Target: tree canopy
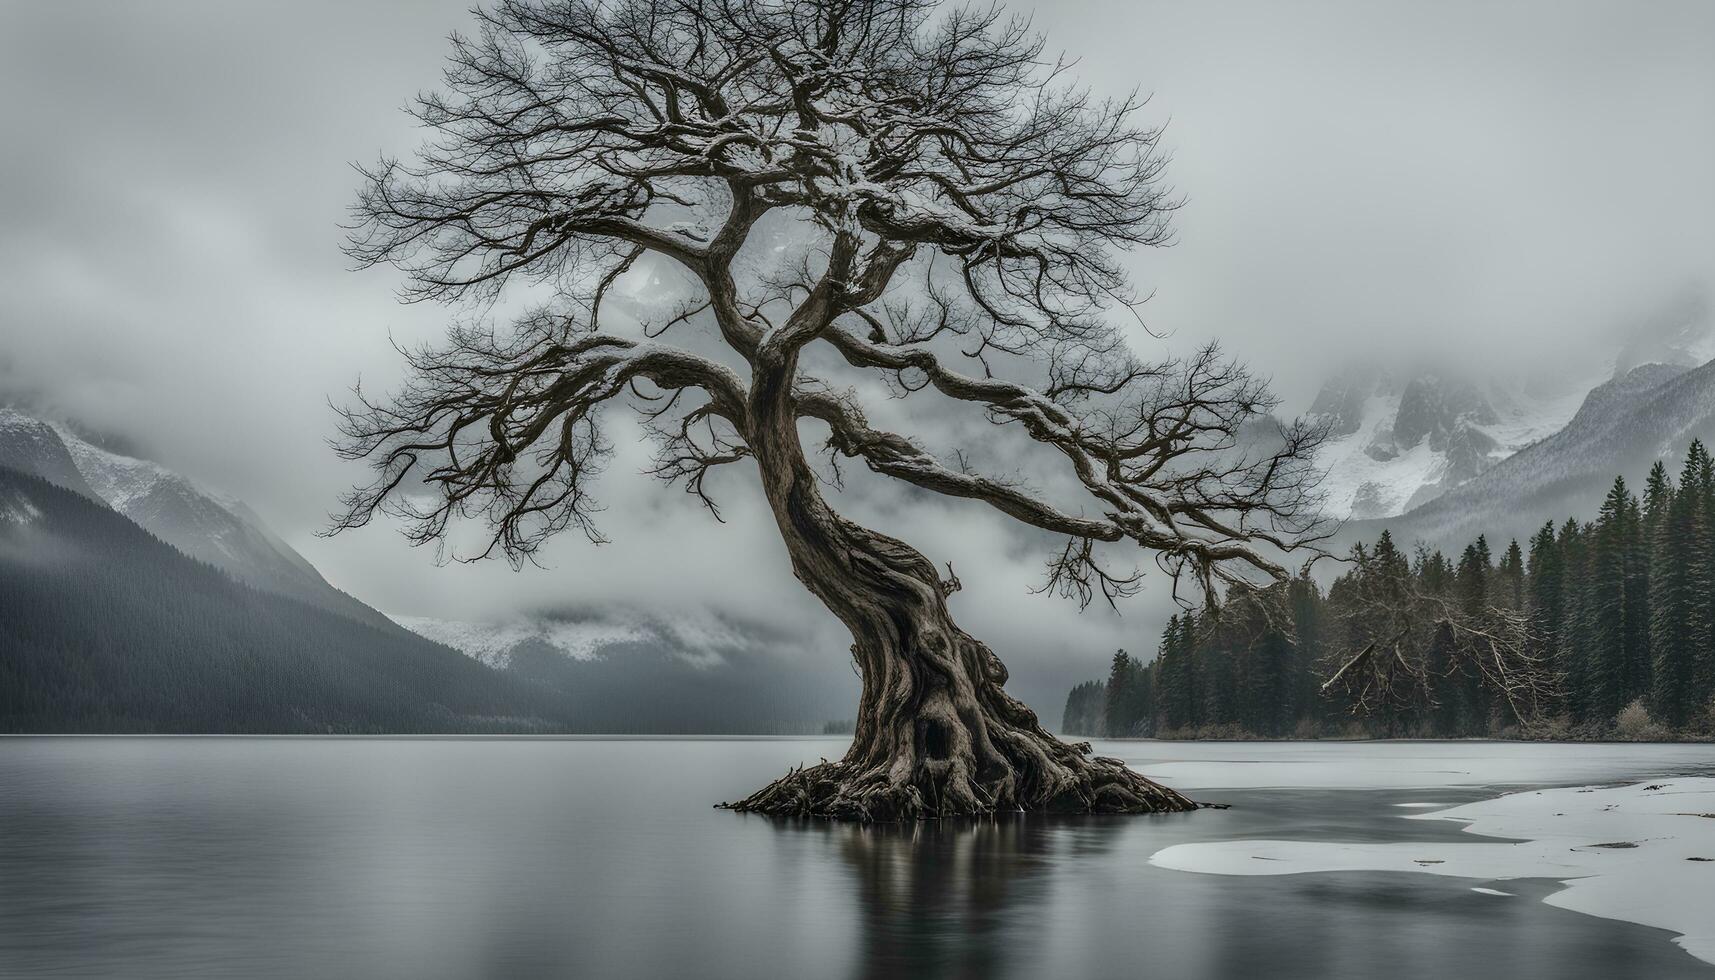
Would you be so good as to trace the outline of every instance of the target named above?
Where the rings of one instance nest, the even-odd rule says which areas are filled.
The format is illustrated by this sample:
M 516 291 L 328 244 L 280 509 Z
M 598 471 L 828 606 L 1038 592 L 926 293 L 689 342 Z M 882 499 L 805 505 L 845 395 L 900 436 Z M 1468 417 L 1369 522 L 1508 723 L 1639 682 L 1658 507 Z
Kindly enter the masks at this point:
M 384 159 L 365 169 L 348 249 L 361 263 L 397 265 L 411 300 L 492 302 L 515 283 L 544 298 L 502 329 L 478 315 L 454 328 L 446 345 L 408 351 L 414 377 L 402 392 L 346 411 L 344 453 L 375 462 L 377 479 L 349 495 L 337 526 L 363 525 L 383 506 L 408 520 L 415 541 L 439 541 L 456 515 L 481 516 L 496 529 L 487 553 L 526 558 L 550 535 L 569 528 L 603 541 L 589 484 L 611 451 L 598 422 L 603 408 L 622 401 L 643 414 L 660 445 L 655 475 L 684 485 L 710 505 L 708 471 L 755 455 L 760 400 L 778 396 L 794 417 L 826 426 L 825 451 L 929 491 L 983 501 L 1013 518 L 1068 538 L 1050 567 L 1050 583 L 1079 599 L 1126 594 L 1138 580 L 1099 564 L 1095 544 L 1128 541 L 1150 548 L 1175 579 L 1188 571 L 1201 585 L 1286 574 L 1278 556 L 1314 537 L 1315 425 L 1273 423 L 1267 385 L 1211 347 L 1180 359 L 1140 360 L 1125 342 L 1140 322 L 1122 253 L 1167 242 L 1176 198 L 1164 183 L 1159 131 L 1140 122 L 1141 98 L 1099 99 L 1073 85 L 1025 21 L 995 9 L 947 8 L 929 0 L 819 0 L 795 3 L 730 0 L 505 0 L 478 12 L 475 33 L 456 36 L 443 90 L 418 97 L 412 111 L 431 135 L 411 162 Z M 1058 451 L 1085 497 L 1065 504 L 1007 474 L 978 472 L 961 452 L 947 460 L 867 420 L 854 371 L 881 378 L 898 397 L 932 392 Z M 673 312 L 632 329 L 603 306 L 614 284 L 640 261 L 680 265 L 696 288 Z M 798 365 L 807 347 L 829 355 L 814 373 Z

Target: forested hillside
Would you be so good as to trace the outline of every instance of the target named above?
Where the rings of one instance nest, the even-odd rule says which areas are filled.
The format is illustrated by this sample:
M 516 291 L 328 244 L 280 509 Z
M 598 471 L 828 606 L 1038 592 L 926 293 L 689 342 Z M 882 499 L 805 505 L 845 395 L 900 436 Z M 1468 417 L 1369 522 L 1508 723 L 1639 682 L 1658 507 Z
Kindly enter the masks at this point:
M 399 631 L 378 629 L 290 599 L 252 589 L 174 550 L 119 513 L 38 478 L 0 467 L 0 731 L 19 732 L 488 732 L 564 730 L 555 698 L 535 685 L 497 673 L 457 652 Z
M 1692 441 L 1676 481 L 1659 460 L 1648 473 L 1641 497 L 1616 477 L 1594 521 L 1547 522 L 1523 545 L 1513 540 L 1498 554 L 1481 535 L 1454 558 L 1420 545 L 1408 556 L 1385 531 L 1373 546 L 1354 546 L 1346 571 L 1324 594 L 1312 580 L 1230 597 L 1224 608 L 1172 617 L 1153 661 L 1144 663 L 1120 650 L 1106 681 L 1081 684 L 1069 694 L 1063 728 L 1067 733 L 1177 737 L 1311 737 L 1336 734 L 1436 737 L 1519 735 L 1534 737 L 1645 738 L 1715 735 L 1715 465 L 1701 442 Z
M 180 552 L 213 566 L 251 586 L 298 600 L 391 632 L 399 628 L 383 614 L 329 584 L 313 566 L 273 532 L 245 503 L 198 485 L 195 481 L 154 462 L 113 452 L 86 441 L 64 425 L 52 424 L 13 408 L 0 406 L 0 466 L 37 476 L 111 507 Z

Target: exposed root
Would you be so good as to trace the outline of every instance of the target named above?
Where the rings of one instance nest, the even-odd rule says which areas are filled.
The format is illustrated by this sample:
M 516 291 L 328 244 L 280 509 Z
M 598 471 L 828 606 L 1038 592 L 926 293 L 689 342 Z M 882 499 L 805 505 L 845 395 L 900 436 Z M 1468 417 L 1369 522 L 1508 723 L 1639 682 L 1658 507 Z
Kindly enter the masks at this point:
M 990 815 L 1007 812 L 1131 814 L 1192 811 L 1201 805 L 1135 772 L 1115 758 L 1080 758 L 1048 779 L 1024 779 L 1010 774 L 989 788 L 959 776 L 938 781 L 892 778 L 887 767 L 861 767 L 844 761 L 797 768 L 744 800 L 717 805 L 721 808 L 761 814 L 881 823 Z M 1033 790 L 1016 794 L 1015 788 L 1030 786 Z

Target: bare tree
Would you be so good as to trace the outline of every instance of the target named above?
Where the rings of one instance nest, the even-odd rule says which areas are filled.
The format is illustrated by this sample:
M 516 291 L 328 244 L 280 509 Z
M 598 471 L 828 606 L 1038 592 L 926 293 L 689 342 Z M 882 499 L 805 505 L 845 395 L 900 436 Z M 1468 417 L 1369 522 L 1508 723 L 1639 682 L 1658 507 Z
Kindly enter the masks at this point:
M 1388 543 L 1373 553 L 1357 548 L 1350 559 L 1351 569 L 1330 593 L 1330 607 L 1340 611 L 1331 628 L 1350 643 L 1326 658 L 1322 694 L 1343 698 L 1354 715 L 1382 718 L 1396 728 L 1441 706 L 1442 691 L 1464 679 L 1474 683 L 1504 716 L 1529 726 L 1558 703 L 1562 679 L 1539 652 L 1539 642 L 1526 612 L 1486 602 L 1467 602 L 1420 587 L 1401 554 Z
M 1146 364 L 1131 353 L 1111 317 L 1136 311 L 1119 253 L 1167 241 L 1174 200 L 1163 184 L 1157 132 L 1137 124 L 1138 98 L 1103 101 L 1067 84 L 1028 25 L 994 10 L 942 9 L 932 0 L 498 0 L 470 37 L 455 36 L 443 93 L 419 96 L 413 111 L 431 135 L 411 164 L 386 159 L 366 171 L 348 252 L 365 264 L 390 263 L 407 273 L 407 299 L 489 302 L 519 283 L 551 297 L 505 329 L 456 326 L 446 346 L 409 352 L 413 378 L 403 391 L 345 412 L 343 452 L 374 462 L 376 481 L 351 493 L 337 528 L 365 525 L 379 509 L 405 517 L 416 542 L 442 541 L 453 517 L 480 516 L 495 529 L 488 553 L 525 559 L 549 536 L 571 527 L 600 542 L 589 484 L 610 451 L 597 417 L 611 403 L 640 411 L 661 444 L 656 473 L 713 504 L 704 479 L 715 466 L 752 460 L 799 580 L 850 630 L 863 689 L 853 744 L 844 759 L 796 771 L 737 805 L 742 810 L 880 820 L 1032 809 L 1127 812 L 1191 808 L 1187 798 L 1045 733 L 1032 712 L 1002 689 L 1008 673 L 995 654 L 952 622 L 946 600 L 959 582 L 905 543 L 847 520 L 830 506 L 805 444 L 818 431 L 828 453 L 931 492 L 978 501 L 1068 541 L 1049 563 L 1049 585 L 1084 602 L 1131 593 L 1138 578 L 1100 563 L 1097 544 L 1142 545 L 1169 575 L 1212 591 L 1227 582 L 1286 577 L 1282 556 L 1310 538 L 1315 426 L 1273 424 L 1266 384 L 1209 348 L 1188 359 Z M 881 378 L 898 398 L 927 393 L 1055 450 L 1087 502 L 1076 507 L 870 424 L 857 377 Z M 683 267 L 695 297 L 637 329 L 604 310 L 604 298 L 637 263 Z

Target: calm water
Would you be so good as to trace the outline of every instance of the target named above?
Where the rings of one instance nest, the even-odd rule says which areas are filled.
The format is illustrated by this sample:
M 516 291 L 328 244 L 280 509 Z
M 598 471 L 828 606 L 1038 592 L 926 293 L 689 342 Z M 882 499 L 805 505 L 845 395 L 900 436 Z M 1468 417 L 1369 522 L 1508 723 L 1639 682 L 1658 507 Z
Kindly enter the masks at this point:
M 1255 772 L 1341 774 L 1336 788 L 1203 790 L 1195 795 L 1232 803 L 1232 810 L 1140 818 L 1012 819 L 974 825 L 881 829 L 783 823 L 712 810 L 801 761 L 840 754 L 840 740 L 422 740 L 113 738 L 0 740 L 0 976 L 631 977 L 1715 977 L 1656 930 L 1578 915 L 1535 902 L 1553 883 L 1512 882 L 1501 901 L 1469 891 L 1477 882 L 1418 875 L 1346 874 L 1243 878 L 1187 874 L 1148 866 L 1151 853 L 1173 843 L 1225 837 L 1412 841 L 1458 836 L 1455 826 L 1401 819 L 1400 801 L 1460 802 L 1495 795 L 1495 787 L 1417 788 L 1437 781 L 1480 782 L 1482 767 L 1455 768 L 1493 750 L 1513 753 L 1504 782 L 1548 785 L 1715 770 L 1715 749 L 1438 746 L 1270 746 L 1115 743 L 1098 747 L 1151 771 L 1175 771 L 1182 786 L 1259 785 Z M 1408 760 L 1420 770 L 1475 777 L 1399 778 Z

